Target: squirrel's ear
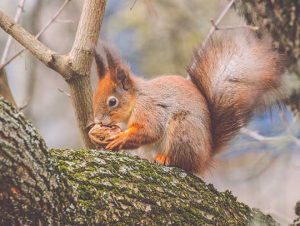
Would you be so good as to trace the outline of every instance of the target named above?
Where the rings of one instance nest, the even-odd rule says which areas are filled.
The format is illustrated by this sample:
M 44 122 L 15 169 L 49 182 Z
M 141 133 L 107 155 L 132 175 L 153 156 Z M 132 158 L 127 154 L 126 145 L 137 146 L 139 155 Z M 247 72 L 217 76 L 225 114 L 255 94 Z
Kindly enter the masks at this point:
M 129 90 L 132 86 L 132 82 L 131 80 L 129 71 L 125 69 L 118 67 L 116 71 L 116 78 L 117 84 L 123 88 L 125 90 Z
M 98 77 L 100 78 L 104 77 L 104 76 L 106 72 L 106 68 L 104 62 L 104 61 L 101 55 L 96 52 L 95 48 L 92 48 L 92 51 L 95 59 L 97 71 Z
M 119 86 L 125 90 L 129 90 L 132 86 L 132 83 L 130 77 L 130 73 L 126 66 L 121 63 L 121 61 L 120 57 L 112 52 L 106 47 L 105 46 L 103 47 L 106 54 L 107 62 L 110 73 L 111 79 L 117 83 L 118 85 Z

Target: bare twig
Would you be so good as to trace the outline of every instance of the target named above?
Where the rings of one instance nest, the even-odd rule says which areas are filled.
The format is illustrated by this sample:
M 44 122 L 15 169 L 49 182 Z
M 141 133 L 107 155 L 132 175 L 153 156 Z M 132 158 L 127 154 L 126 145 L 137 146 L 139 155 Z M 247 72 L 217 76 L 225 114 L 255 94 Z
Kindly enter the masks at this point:
M 242 133 L 247 135 L 255 139 L 256 140 L 263 142 L 270 142 L 279 141 L 283 139 L 287 140 L 287 139 L 291 140 L 298 146 L 300 146 L 300 140 L 291 133 L 290 132 L 288 136 L 284 136 L 270 137 L 264 136 L 255 131 L 246 128 L 242 128 L 241 131 Z
M 64 94 L 68 97 L 70 98 L 71 96 L 69 93 L 64 90 L 60 88 L 58 88 L 58 91 Z
M 294 142 L 296 145 L 300 147 L 300 139 L 295 136 L 289 125 L 288 120 L 285 115 L 283 111 L 280 111 L 280 117 L 287 131 L 291 138 Z
M 14 106 L 17 108 L 17 106 L 8 83 L 7 76 L 4 68 L 0 67 L 0 95 L 1 95 L 7 100 Z M 6 59 L 12 42 L 12 38 L 13 37 L 9 36 L 5 46 L 4 52 L 1 59 L 0 64 L 1 67 L 1 65 Z M 16 14 L 14 18 L 14 21 L 17 23 L 19 20 L 25 4 L 25 0 L 19 0 L 18 8 Z
M 18 23 L 22 13 L 24 11 L 24 7 L 25 3 L 26 0 L 19 0 L 18 8 L 16 14 L 14 18 L 15 23 Z M 5 61 L 7 57 L 12 41 L 12 37 L 10 36 L 9 36 L 5 46 L 3 54 L 1 60 L 0 65 L 2 65 Z M 2 69 L 1 67 L 0 70 Z
M 29 100 L 27 101 L 20 107 L 19 106 L 19 111 L 22 111 L 26 109 L 29 105 Z
M 0 10 L 0 25 L 2 29 L 12 36 L 21 44 L 26 48 L 42 62 L 46 65 L 50 67 L 58 72 L 63 75 L 65 75 L 65 61 L 64 56 L 58 54 L 50 49 L 38 40 L 21 26 L 17 24 L 6 15 Z
M 24 113 L 28 116 L 33 119 L 35 118 L 35 114 L 32 114 L 32 110 L 33 110 L 30 106 L 35 97 L 37 80 L 36 79 L 38 70 L 37 63 L 33 58 L 29 58 L 28 61 L 29 65 L 29 69 L 27 75 L 27 80 L 24 93 L 25 101 L 22 102 L 28 102 L 28 106 L 24 109 Z M 30 21 L 31 28 L 33 33 L 37 34 L 40 30 L 39 23 L 42 13 L 43 15 L 43 11 L 42 9 L 44 5 L 44 1 L 37 1 L 35 4 L 33 9 L 31 10 Z
M 134 0 L 134 1 L 131 7 L 130 8 L 131 11 L 134 7 L 137 1 L 138 0 Z
M 264 142 L 276 141 L 284 137 L 270 137 L 264 136 L 255 131 L 251 130 L 247 128 L 242 128 L 241 131 L 242 133 L 247 135 L 255 139 L 256 140 Z
M 248 29 L 253 30 L 255 31 L 259 29 L 259 27 L 258 26 L 244 25 L 228 26 L 218 27 L 214 21 L 215 20 L 211 20 L 211 23 L 214 28 L 215 26 L 215 30 L 227 30 L 242 29 Z
M 63 19 L 56 19 L 55 22 L 58 23 L 71 23 L 69 24 L 75 23 L 74 20 L 67 19 L 61 20 Z
M 35 38 L 38 39 L 50 26 L 57 18 L 61 13 L 63 10 L 71 0 L 65 0 L 63 4 L 61 6 L 48 22 L 36 35 Z M 26 48 L 23 48 L 15 54 L 8 60 L 5 63 L 1 61 L 0 68 L 0 70 L 12 62 L 12 61 L 26 50 Z M 10 37 L 11 39 L 11 36 Z
M 202 43 L 202 48 L 205 47 L 213 34 L 215 32 L 216 28 L 222 20 L 229 10 L 233 4 L 234 4 L 235 0 L 231 0 L 225 7 L 217 19 L 215 23 L 215 24 L 216 26 L 214 26 L 212 26 L 209 32 L 206 37 Z
M 57 18 L 61 13 L 67 5 L 71 0 L 65 0 L 58 10 L 57 11 L 48 22 L 40 31 L 36 36 L 36 38 L 39 38 L 49 27 Z

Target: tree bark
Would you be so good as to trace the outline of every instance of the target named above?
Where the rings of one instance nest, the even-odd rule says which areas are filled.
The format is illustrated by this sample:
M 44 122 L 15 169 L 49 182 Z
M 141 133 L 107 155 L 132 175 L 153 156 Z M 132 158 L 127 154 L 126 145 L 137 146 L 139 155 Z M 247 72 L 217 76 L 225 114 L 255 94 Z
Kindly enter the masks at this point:
M 21 113 L 13 109 L 1 96 L 0 101 L 0 195 L 0 225 L 16 225 L 20 224 L 25 225 L 50 225 L 58 222 L 65 223 L 69 223 L 72 215 L 71 203 L 73 203 L 73 198 L 69 190 L 67 190 L 67 181 L 63 179 L 57 171 L 53 162 L 50 158 L 44 141 L 28 121 L 25 120 Z
M 264 1 L 250 0 L 236 0 L 236 7 L 245 18 L 248 24 L 259 26 L 263 30 L 267 30 L 271 35 L 274 40 L 274 45 L 285 51 L 289 57 L 287 64 L 290 66 L 290 70 L 297 73 L 299 84 L 300 82 L 300 69 L 299 65 L 300 49 L 300 1 L 290 0 L 281 1 L 281 0 Z M 300 113 L 300 88 L 292 90 L 290 96 L 286 100 L 287 104 L 296 112 Z
M 48 150 L 43 139 L 26 119 L 1 97 L 0 105 L 0 225 L 14 224 L 43 225 L 56 224 L 85 225 L 98 224 L 113 225 L 117 223 L 127 225 L 139 224 L 146 225 L 167 225 L 171 224 L 184 225 L 247 225 L 253 223 L 261 225 L 278 225 L 271 217 L 251 208 L 237 200 L 229 191 L 219 192 L 211 185 L 207 185 L 200 179 L 177 168 L 159 166 L 137 158 L 118 153 L 81 149 L 77 150 L 61 149 Z

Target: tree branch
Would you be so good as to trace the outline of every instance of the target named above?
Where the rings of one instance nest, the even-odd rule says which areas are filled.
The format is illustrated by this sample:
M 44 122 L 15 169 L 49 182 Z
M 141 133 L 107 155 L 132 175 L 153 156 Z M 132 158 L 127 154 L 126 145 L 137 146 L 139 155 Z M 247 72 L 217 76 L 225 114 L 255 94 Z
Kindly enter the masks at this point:
M 79 74 L 84 75 L 89 75 L 92 58 L 91 47 L 96 46 L 99 35 L 100 26 L 102 19 L 106 0 L 93 0 L 91 1 L 85 1 L 83 6 L 82 13 L 77 30 L 74 43 L 71 50 L 69 55 L 72 61 L 72 66 L 74 71 Z
M 106 0 L 91 0 L 87 1 L 84 1 L 83 8 L 74 43 L 69 55 L 59 55 L 47 47 L 19 25 L 15 23 L 0 10 L 0 27 L 5 31 L 12 36 L 42 62 L 62 75 L 69 85 L 72 102 L 75 110 L 77 120 L 85 146 L 90 147 L 95 147 L 90 141 L 86 127 L 92 120 L 92 105 L 91 101 L 92 93 L 89 74 L 92 61 L 91 47 L 95 46 L 97 43 L 100 27 L 106 4 Z

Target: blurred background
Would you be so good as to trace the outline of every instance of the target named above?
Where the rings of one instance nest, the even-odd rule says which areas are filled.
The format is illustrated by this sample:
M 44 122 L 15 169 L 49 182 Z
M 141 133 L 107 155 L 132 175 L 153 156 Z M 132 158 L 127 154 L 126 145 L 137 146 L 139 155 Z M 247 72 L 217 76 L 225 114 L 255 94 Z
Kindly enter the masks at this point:
M 257 115 L 244 132 L 235 139 L 227 151 L 217 156 L 213 167 L 204 179 L 215 185 L 220 190 L 230 190 L 239 200 L 270 214 L 285 226 L 295 218 L 294 209 L 296 201 L 300 200 L 300 126 L 299 119 L 287 108 L 280 109 L 274 107 L 266 113 Z M 222 0 L 192 0 L 188 1 L 176 0 L 157 1 L 153 0 L 109 0 L 101 30 L 101 39 L 117 49 L 124 60 L 128 62 L 135 74 L 148 78 L 163 74 L 179 74 L 186 76 L 185 68 L 191 58 L 193 51 L 205 37 L 211 27 L 210 19 L 216 19 L 228 1 Z M 25 107 L 23 111 L 26 116 L 40 132 L 46 141 L 48 147 L 77 148 L 82 146 L 66 84 L 59 75 L 39 62 L 26 51 L 6 67 L 9 83 L 18 106 Z M 72 0 L 46 32 L 41 36 L 40 40 L 55 51 L 61 53 L 65 53 L 69 51 L 72 45 L 80 15 L 82 0 Z M 64 0 L 26 0 L 25 7 L 20 22 L 26 29 L 35 35 L 48 22 L 62 4 Z M 222 21 L 221 26 L 235 26 L 244 24 L 244 20 L 232 9 Z M 0 7 L 5 13 L 13 17 L 17 8 L 18 0 L 0 0 Z M 2 54 L 8 35 L 0 30 L 0 56 Z M 12 56 L 16 52 L 23 48 L 14 40 L 8 56 Z M 300 81 L 290 74 L 287 81 L 287 87 L 295 86 Z M 92 80 L 92 86 L 96 86 L 97 79 L 93 67 Z

